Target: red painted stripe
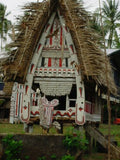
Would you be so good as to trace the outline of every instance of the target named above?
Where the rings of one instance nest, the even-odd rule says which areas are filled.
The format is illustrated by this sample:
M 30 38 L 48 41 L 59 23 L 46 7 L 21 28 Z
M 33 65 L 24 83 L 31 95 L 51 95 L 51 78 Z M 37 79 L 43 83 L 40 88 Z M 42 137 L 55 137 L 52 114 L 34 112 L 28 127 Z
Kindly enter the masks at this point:
M 40 48 L 41 48 L 41 44 L 40 43 L 37 50 L 37 54 Z
M 74 49 L 72 44 L 71 43 L 70 47 L 73 53 L 74 53 Z
M 32 64 L 31 66 L 30 75 L 32 73 L 34 66 L 34 64 Z
M 58 115 L 62 116 L 66 116 L 66 115 L 70 117 L 71 117 L 75 115 L 75 112 L 74 112 L 71 114 L 68 112 L 63 113 L 63 114 L 59 111 L 57 111 L 57 112 L 53 114 L 53 116 L 57 116 Z
M 50 34 L 54 33 L 53 32 L 53 24 L 50 31 Z M 53 37 L 50 37 L 50 45 L 52 45 L 52 41 Z
M 49 58 L 48 61 L 48 67 L 51 67 L 51 58 Z
M 79 88 L 80 95 L 82 98 L 82 87 Z
M 28 91 L 28 85 L 26 85 L 26 95 Z
M 91 114 L 91 104 L 87 103 L 85 103 L 85 109 L 84 109 L 86 112 Z
M 22 94 L 22 99 L 21 110 L 21 114 L 23 111 L 23 92 Z
M 16 104 L 16 115 L 17 117 L 18 107 L 18 93 L 17 91 L 17 95 Z
M 60 45 L 62 45 L 62 34 L 63 30 L 61 26 L 60 37 Z
M 59 62 L 59 67 L 62 67 L 62 59 L 60 57 Z
M 51 24 L 47 24 L 45 32 L 46 32 L 50 25 Z
M 36 115 L 39 114 L 39 111 L 35 111 L 35 114 L 32 110 L 31 113 L 32 115 Z
M 35 106 L 35 101 L 33 99 L 33 106 Z

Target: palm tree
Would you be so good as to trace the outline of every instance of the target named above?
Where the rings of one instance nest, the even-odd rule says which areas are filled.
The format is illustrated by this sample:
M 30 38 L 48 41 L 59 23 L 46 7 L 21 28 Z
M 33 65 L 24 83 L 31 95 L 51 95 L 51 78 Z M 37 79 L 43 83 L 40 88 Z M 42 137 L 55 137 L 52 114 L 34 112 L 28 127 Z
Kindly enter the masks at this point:
M 100 22 L 100 18 L 99 9 L 96 9 L 93 14 L 92 12 L 91 15 L 89 23 L 90 27 L 96 31 L 94 32 L 97 32 L 101 37 L 102 35 L 102 31 Z
M 11 12 L 6 13 L 6 10 L 7 8 L 4 4 L 0 3 L 0 31 L 1 45 L 1 51 L 2 49 L 2 41 L 5 40 L 6 40 L 6 36 L 8 31 L 9 30 L 11 25 L 11 21 L 6 18 L 10 13 Z
M 106 35 L 107 31 L 106 32 L 105 27 L 103 31 L 102 29 L 100 16 L 99 9 L 98 7 L 92 14 L 91 12 L 91 17 L 90 15 L 88 26 L 93 29 L 93 32 L 97 33 L 99 39 L 101 43 L 100 44 L 101 48 L 103 48 L 103 40 L 104 42 L 103 32 L 104 30 L 104 35 Z
M 119 4 L 118 0 L 117 2 L 114 0 L 105 0 L 107 1 L 103 1 L 102 14 L 103 18 L 103 22 L 105 30 L 107 30 L 108 36 L 108 48 L 111 48 L 113 44 L 114 35 L 116 38 L 117 28 L 119 28 L 120 26 L 120 13 L 119 8 Z
M 120 35 L 116 34 L 118 33 L 116 31 L 114 37 L 114 43 L 113 41 L 115 48 L 120 48 Z

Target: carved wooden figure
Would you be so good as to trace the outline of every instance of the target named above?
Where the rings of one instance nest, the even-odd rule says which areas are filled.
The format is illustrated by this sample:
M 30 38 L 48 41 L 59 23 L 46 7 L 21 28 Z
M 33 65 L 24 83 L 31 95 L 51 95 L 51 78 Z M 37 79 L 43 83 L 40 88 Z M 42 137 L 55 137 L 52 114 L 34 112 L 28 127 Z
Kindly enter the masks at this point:
M 43 128 L 48 129 L 49 129 L 52 124 L 53 116 L 54 107 L 58 105 L 59 101 L 57 99 L 51 100 L 53 101 L 49 101 L 44 97 L 39 97 L 39 105 L 40 119 L 40 124 Z

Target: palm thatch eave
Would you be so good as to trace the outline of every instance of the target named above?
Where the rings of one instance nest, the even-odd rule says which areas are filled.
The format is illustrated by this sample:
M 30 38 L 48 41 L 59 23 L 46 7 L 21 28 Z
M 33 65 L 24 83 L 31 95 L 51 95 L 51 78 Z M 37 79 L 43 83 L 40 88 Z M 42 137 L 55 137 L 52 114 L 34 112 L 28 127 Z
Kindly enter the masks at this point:
M 106 62 L 108 66 L 108 70 L 107 72 L 109 79 L 110 84 L 109 87 L 111 93 L 116 93 L 116 86 L 115 86 L 113 77 L 111 75 L 112 71 L 110 66 L 109 59 L 106 60 L 104 52 L 99 48 L 99 38 L 88 25 L 89 17 L 87 13 L 83 8 L 80 2 L 78 6 L 78 2 L 77 4 L 75 0 L 59 0 L 59 1 L 52 0 L 50 1 L 44 1 L 40 3 L 31 3 L 23 8 L 29 13 L 29 14 L 25 16 L 18 27 L 19 31 L 21 32 L 17 33 L 17 37 L 15 41 L 11 46 L 15 47 L 15 46 L 19 48 L 15 52 L 11 54 L 12 64 L 9 60 L 9 67 L 5 67 L 8 66 L 8 61 L 7 64 L 3 67 L 6 68 L 6 77 L 10 77 L 9 78 L 5 80 L 14 81 L 15 81 L 17 77 L 21 77 L 21 82 L 23 83 L 25 82 L 29 64 L 31 60 L 38 42 L 40 36 L 49 18 L 53 11 L 54 10 L 58 7 L 59 7 L 60 12 L 63 14 L 66 24 L 70 31 L 77 52 L 78 60 L 79 58 L 79 63 L 78 65 L 81 71 L 83 79 L 85 75 L 87 77 L 92 77 L 95 82 L 101 86 L 103 86 L 103 85 L 107 87 L 106 78 L 106 68 L 105 64 Z M 12 76 L 9 75 L 11 74 Z
M 4 66 L 5 69 L 9 64 L 9 69 L 7 69 L 7 72 L 11 73 L 13 78 L 11 80 L 11 76 L 9 76 L 8 80 L 11 81 L 15 80 L 17 76 L 19 77 L 23 77 L 22 83 L 24 83 L 26 79 L 25 79 L 29 65 L 33 55 L 38 42 L 39 38 L 41 35 L 45 25 L 47 22 L 54 8 L 49 6 L 49 2 L 42 2 L 40 3 L 31 3 L 23 7 L 23 8 L 27 13 L 28 15 L 25 16 L 19 25 L 17 25 L 17 30 L 19 31 L 17 34 L 15 41 L 9 44 L 9 47 L 14 48 L 12 47 L 17 47 L 16 51 L 12 52 L 9 58 L 9 59 Z M 26 63 L 28 64 L 26 67 Z M 32 12 L 33 14 L 30 13 Z M 9 61 L 10 63 L 7 62 Z M 49 10 L 49 14 L 48 12 Z

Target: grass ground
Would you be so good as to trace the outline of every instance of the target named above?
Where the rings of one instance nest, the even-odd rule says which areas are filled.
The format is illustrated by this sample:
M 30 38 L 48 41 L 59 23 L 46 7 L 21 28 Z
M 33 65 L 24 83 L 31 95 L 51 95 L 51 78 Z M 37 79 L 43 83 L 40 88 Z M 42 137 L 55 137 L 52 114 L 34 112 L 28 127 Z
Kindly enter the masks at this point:
M 24 128 L 23 124 L 0 124 L 0 133 L 15 134 L 25 134 Z M 39 134 L 37 135 L 42 134 L 42 128 L 38 125 L 34 125 L 33 128 L 33 133 L 31 134 Z M 49 134 L 55 134 L 56 132 L 54 128 L 51 128 L 49 132 Z
M 14 134 L 25 134 L 23 126 L 23 124 L 13 124 L 15 125 L 11 124 L 5 123 L 4 124 L 0 123 L 0 135 L 1 133 Z M 97 152 L 94 153 L 90 155 L 85 154 L 84 156 L 84 160 L 106 160 L 107 154 L 103 153 L 95 153 Z M 111 137 L 112 135 L 117 142 L 119 147 L 120 147 L 120 125 L 111 125 Z M 42 128 L 38 125 L 34 125 L 33 128 L 33 132 L 32 134 L 36 135 L 34 134 L 41 135 L 42 133 Z M 99 129 L 104 135 L 108 135 L 108 125 L 106 124 L 101 124 Z M 49 134 L 56 134 L 56 132 L 55 128 L 51 128 L 49 132 Z M 64 127 L 64 131 L 63 129 L 64 135 L 66 132 L 66 127 Z
M 18 133 L 22 134 L 26 133 L 24 131 L 23 124 L 14 124 L 4 123 L 0 123 L 0 133 L 10 133 L 8 134 L 12 133 L 16 133 L 14 134 Z M 120 125 L 111 125 L 111 134 L 112 136 L 116 136 L 120 138 Z M 99 128 L 99 129 L 104 135 L 108 135 L 108 125 L 106 124 L 101 124 Z M 41 134 L 42 132 L 42 130 L 40 126 L 36 124 L 34 124 L 33 129 L 33 134 Z M 51 128 L 50 130 L 50 134 L 55 134 L 56 132 L 54 128 Z M 63 131 L 65 132 L 66 128 L 65 126 Z
M 104 153 L 96 153 L 89 155 L 85 155 L 83 160 L 105 160 L 107 157 L 108 156 Z
M 114 136 L 120 135 L 120 125 L 116 125 L 115 124 L 111 125 L 111 135 L 116 135 Z M 108 125 L 106 124 L 101 124 L 99 130 L 105 135 L 109 134 L 108 133 Z
M 119 146 L 120 148 L 120 125 L 117 125 L 113 124 L 115 125 L 111 125 L 111 135 L 113 139 L 117 141 L 118 148 Z M 108 125 L 106 124 L 101 124 L 99 129 L 104 135 L 108 135 Z

